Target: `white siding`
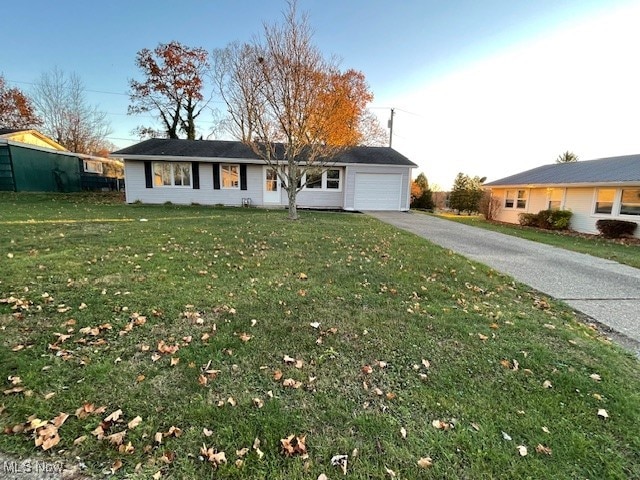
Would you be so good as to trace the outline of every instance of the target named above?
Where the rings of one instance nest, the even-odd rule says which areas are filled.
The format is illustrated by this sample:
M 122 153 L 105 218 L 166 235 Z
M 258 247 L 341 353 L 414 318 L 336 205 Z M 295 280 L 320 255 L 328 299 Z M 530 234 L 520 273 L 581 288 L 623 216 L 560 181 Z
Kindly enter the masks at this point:
M 568 188 L 566 192 L 565 205 L 565 209 L 573 212 L 570 227 L 574 230 L 585 233 L 590 233 L 595 234 L 599 233 L 595 225 L 596 221 L 600 218 L 613 218 L 610 216 L 601 216 L 595 217 L 592 213 L 595 188 Z
M 241 206 L 243 198 L 250 198 L 252 206 L 263 206 L 264 164 L 247 164 L 247 190 L 233 189 L 213 190 L 213 163 L 199 162 L 200 189 L 183 187 L 162 187 L 146 188 L 145 184 L 144 161 L 125 160 L 126 200 L 129 204 L 138 201 L 151 204 L 162 204 L 166 202 L 177 204 L 192 204 Z M 340 190 L 302 190 L 297 197 L 298 206 L 304 208 L 324 208 L 354 210 L 355 177 L 357 173 L 371 173 L 394 174 L 401 175 L 400 210 L 409 210 L 411 167 L 356 165 L 343 167 Z M 271 203 L 267 206 L 286 206 L 288 203 L 286 190 L 281 189 L 281 203 Z M 223 159 L 220 163 L 226 163 Z
M 252 205 L 262 205 L 263 192 L 262 187 L 262 165 L 247 165 L 247 190 L 235 189 L 213 189 L 213 165 L 208 163 L 199 163 L 200 188 L 196 189 L 184 187 L 163 187 L 145 188 L 144 162 L 127 160 L 125 164 L 126 192 L 126 201 L 130 203 L 138 201 L 151 204 L 161 204 L 167 202 L 171 202 L 175 204 L 186 204 L 197 203 L 205 205 L 214 205 L 218 204 L 236 206 L 242 205 L 242 198 L 251 198 Z

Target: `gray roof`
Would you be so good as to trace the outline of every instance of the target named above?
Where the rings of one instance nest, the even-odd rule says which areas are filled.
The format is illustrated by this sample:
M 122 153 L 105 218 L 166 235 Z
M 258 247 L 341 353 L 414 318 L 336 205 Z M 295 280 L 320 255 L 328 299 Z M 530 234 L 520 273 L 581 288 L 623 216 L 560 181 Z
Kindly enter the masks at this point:
M 261 163 L 262 161 L 248 146 L 238 141 L 202 140 L 168 139 L 161 139 L 155 138 L 112 152 L 110 156 L 128 158 L 141 156 L 211 158 L 251 159 Z M 348 148 L 331 161 L 338 163 L 357 164 L 391 165 L 417 167 L 418 166 L 403 155 L 389 147 L 374 147 L 359 146 Z
M 485 186 L 524 185 L 592 184 L 640 182 L 640 154 L 583 161 L 545 165 L 507 177 L 484 184 Z

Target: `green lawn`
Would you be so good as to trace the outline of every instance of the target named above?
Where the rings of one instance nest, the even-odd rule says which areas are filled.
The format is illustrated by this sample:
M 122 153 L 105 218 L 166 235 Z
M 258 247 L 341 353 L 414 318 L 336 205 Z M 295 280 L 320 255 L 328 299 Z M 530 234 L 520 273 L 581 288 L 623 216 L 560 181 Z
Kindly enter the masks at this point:
M 317 479 L 322 473 L 333 479 L 344 477 L 340 467 L 330 465 L 333 455 L 348 454 L 347 479 L 395 478 L 640 478 L 640 370 L 638 360 L 578 321 L 570 309 L 521 286 L 494 271 L 361 214 L 302 212 L 299 222 L 287 221 L 286 212 L 255 209 L 125 205 L 95 196 L 0 194 L 0 375 L 4 390 L 0 403 L 0 451 L 23 456 L 39 453 L 46 458 L 85 462 L 90 473 L 109 472 L 128 478 L 220 478 Z
M 594 236 L 584 236 L 568 235 L 561 232 L 548 231 L 527 227 L 486 221 L 483 217 L 447 214 L 439 215 L 439 217 L 465 224 L 523 238 L 590 255 L 615 261 L 638 268 L 640 268 L 640 244 L 625 244 L 618 240 L 607 239 Z

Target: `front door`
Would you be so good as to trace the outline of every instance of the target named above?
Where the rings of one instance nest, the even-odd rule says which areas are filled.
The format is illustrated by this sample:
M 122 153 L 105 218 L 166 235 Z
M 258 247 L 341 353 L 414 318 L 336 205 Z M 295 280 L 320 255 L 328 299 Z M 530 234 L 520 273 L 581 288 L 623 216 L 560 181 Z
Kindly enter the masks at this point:
M 280 204 L 281 202 L 280 182 L 278 178 L 277 173 L 273 168 L 268 167 L 264 167 L 263 199 L 264 204 Z

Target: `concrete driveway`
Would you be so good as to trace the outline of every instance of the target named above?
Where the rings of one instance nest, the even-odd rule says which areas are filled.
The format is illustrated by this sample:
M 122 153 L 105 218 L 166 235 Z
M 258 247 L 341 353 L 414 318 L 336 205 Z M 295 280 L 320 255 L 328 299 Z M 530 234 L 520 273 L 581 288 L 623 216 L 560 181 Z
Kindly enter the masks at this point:
M 418 213 L 384 212 L 366 212 L 377 219 L 418 235 L 436 244 L 491 267 L 500 272 L 511 276 L 518 281 L 565 303 L 615 331 L 612 336 L 640 356 L 640 270 L 611 261 L 543 244 Z

